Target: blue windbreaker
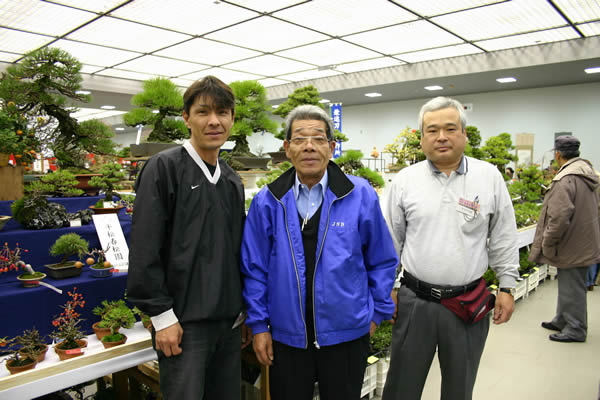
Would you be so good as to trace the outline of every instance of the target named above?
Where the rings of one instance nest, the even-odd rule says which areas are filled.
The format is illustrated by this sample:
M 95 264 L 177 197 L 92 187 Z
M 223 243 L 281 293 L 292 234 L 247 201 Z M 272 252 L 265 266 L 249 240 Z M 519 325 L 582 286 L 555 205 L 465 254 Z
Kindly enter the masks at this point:
M 275 181 L 262 189 L 253 199 L 245 224 L 241 254 L 241 267 L 244 278 L 243 296 L 248 310 L 247 325 L 251 327 L 254 334 L 270 331 L 274 340 L 298 348 L 307 348 L 306 318 L 314 318 L 316 347 L 326 346 L 354 340 L 368 333 L 371 320 L 378 324 L 383 320 L 391 318 L 394 310 L 391 294 L 398 258 L 381 211 L 377 194 L 365 179 L 345 175 L 334 162 L 328 164 L 328 187 L 323 200 L 319 226 L 313 290 L 313 304 L 314 316 L 305 316 L 305 263 L 303 243 L 293 187 L 296 171 L 292 167 Z

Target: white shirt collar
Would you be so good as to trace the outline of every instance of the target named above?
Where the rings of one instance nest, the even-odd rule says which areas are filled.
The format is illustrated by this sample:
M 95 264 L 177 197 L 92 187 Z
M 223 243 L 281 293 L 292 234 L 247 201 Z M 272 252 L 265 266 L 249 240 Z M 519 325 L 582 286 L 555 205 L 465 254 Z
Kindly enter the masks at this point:
M 215 175 L 211 175 L 204 161 L 198 154 L 188 139 L 183 145 L 184 148 L 195 162 L 200 168 L 209 182 L 215 185 L 218 181 L 220 177 L 221 173 L 220 166 L 218 160 L 217 161 L 216 168 L 214 174 Z

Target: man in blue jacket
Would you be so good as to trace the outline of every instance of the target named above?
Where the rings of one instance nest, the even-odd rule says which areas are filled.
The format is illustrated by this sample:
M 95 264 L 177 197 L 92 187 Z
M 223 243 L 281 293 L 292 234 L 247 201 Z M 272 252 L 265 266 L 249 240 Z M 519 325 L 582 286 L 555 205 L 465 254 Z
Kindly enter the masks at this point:
M 258 359 L 262 364 L 270 366 L 270 389 L 273 400 L 312 400 L 315 381 L 319 383 L 320 396 L 323 400 L 342 399 L 359 399 L 368 353 L 370 336 L 381 321 L 392 318 L 394 306 L 390 296 L 398 261 L 391 237 L 382 215 L 377 194 L 365 179 L 346 176 L 336 164 L 330 161 L 335 145 L 331 118 L 319 107 L 304 105 L 293 110 L 286 119 L 286 139 L 283 144 L 288 157 L 294 166 L 260 191 L 253 200 L 245 224 L 241 254 L 244 279 L 243 295 L 248 309 L 247 325 L 251 327 L 254 334 L 253 346 Z

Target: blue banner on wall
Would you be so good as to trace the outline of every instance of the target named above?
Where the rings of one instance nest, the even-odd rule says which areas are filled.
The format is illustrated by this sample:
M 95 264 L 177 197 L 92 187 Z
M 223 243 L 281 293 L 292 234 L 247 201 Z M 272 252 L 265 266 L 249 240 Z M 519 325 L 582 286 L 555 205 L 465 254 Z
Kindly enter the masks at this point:
M 334 159 L 340 157 L 342 154 L 342 143 L 341 141 L 337 141 L 333 152 L 333 157 Z
M 331 117 L 333 121 L 334 126 L 334 130 L 335 129 L 339 131 L 342 132 L 342 103 L 332 103 L 330 107 L 331 107 Z

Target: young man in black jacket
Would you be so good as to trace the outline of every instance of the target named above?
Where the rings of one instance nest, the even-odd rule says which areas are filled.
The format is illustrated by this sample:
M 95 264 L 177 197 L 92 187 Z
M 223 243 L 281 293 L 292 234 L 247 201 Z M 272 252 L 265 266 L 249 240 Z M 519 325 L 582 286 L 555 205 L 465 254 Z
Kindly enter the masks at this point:
M 234 95 L 230 88 L 215 77 L 208 76 L 192 85 L 185 91 L 183 118 L 191 133 L 190 139 L 181 146 L 164 151 L 149 159 L 136 181 L 136 197 L 130 243 L 128 287 L 128 300 L 151 317 L 153 325 L 153 343 L 159 357 L 161 390 L 165 399 L 240 399 L 240 336 L 239 317 L 242 307 L 239 253 L 245 215 L 243 186 L 237 174 L 218 156 L 220 148 L 229 137 L 234 118 Z

